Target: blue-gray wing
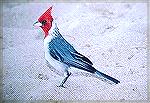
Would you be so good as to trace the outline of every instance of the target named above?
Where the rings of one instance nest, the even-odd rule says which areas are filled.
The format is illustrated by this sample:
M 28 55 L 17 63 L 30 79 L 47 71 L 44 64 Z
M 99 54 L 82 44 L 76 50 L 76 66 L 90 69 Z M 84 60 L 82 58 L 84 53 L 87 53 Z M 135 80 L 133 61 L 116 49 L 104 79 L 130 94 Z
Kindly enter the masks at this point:
M 53 34 L 56 35 L 55 39 L 53 39 L 49 46 L 50 47 L 53 45 L 57 46 L 56 49 L 60 48 L 58 49 L 63 51 L 60 52 L 64 52 L 64 48 L 66 51 L 72 52 L 70 54 L 73 58 L 82 62 L 88 63 L 89 65 L 93 65 L 93 64 L 88 58 L 81 54 L 76 51 L 73 46 L 68 43 L 62 36 L 60 33 L 56 23 L 55 24 L 55 28 L 53 30 Z M 55 56 L 54 57 L 54 53 L 52 53 L 52 52 L 56 52 L 56 54 L 59 54 L 57 52 L 58 51 L 55 50 L 51 51 L 51 52 L 51 53 L 55 59 L 59 59 Z M 52 48 L 54 49 L 54 47 Z
M 54 49 L 54 48 L 60 50 L 62 51 L 60 52 L 65 52 L 65 54 L 68 50 L 70 53 L 70 54 L 73 58 L 82 62 L 88 63 L 89 65 L 93 65 L 93 64 L 88 58 L 81 54 L 76 51 L 73 46 L 68 43 L 62 36 L 59 36 L 57 37 L 50 42 L 49 44 L 49 48 L 53 48 Z M 55 50 L 53 51 L 51 52 L 58 52 Z M 52 46 L 53 44 L 53 47 Z
M 92 66 L 92 62 L 87 58 L 79 53 L 66 41 L 63 40 L 65 39 L 58 37 L 60 38 L 56 38 L 52 40 L 49 44 L 49 51 L 51 56 L 55 59 L 68 65 L 71 66 L 86 70 L 86 71 L 93 72 L 96 70 L 92 68 L 92 69 L 88 67 Z

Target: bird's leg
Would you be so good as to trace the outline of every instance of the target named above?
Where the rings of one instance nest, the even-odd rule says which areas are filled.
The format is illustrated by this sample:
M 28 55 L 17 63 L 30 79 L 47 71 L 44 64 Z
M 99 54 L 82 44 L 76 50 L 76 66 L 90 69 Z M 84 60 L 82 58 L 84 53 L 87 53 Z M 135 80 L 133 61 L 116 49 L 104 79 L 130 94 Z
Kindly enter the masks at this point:
M 67 76 L 66 76 L 58 87 L 63 87 L 66 88 L 63 86 L 64 84 L 67 80 L 71 74 L 71 71 L 70 74 L 67 70 L 66 73 L 67 71 Z

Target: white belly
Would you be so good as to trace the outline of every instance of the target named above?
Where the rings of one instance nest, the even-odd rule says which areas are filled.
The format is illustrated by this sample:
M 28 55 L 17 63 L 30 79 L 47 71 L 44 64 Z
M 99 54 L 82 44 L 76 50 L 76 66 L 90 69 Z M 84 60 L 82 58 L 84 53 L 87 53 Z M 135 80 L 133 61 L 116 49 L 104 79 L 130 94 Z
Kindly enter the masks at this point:
M 58 71 L 63 72 L 68 69 L 68 66 L 67 65 L 56 60 L 50 55 L 48 47 L 48 43 L 50 42 L 53 37 L 50 35 L 44 39 L 44 44 L 45 54 L 45 58 L 49 63 L 52 67 L 53 67 Z

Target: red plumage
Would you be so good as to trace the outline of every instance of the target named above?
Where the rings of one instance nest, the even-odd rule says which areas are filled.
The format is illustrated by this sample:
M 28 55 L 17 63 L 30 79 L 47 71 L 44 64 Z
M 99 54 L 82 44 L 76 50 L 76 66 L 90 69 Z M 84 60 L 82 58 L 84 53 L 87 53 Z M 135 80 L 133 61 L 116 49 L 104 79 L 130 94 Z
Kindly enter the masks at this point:
M 43 21 L 47 21 L 46 22 L 44 25 L 44 26 L 41 27 L 45 33 L 45 37 L 48 36 L 48 31 L 51 29 L 52 25 L 53 17 L 51 15 L 52 7 L 51 7 L 43 13 L 39 18 L 38 21 L 42 23 Z

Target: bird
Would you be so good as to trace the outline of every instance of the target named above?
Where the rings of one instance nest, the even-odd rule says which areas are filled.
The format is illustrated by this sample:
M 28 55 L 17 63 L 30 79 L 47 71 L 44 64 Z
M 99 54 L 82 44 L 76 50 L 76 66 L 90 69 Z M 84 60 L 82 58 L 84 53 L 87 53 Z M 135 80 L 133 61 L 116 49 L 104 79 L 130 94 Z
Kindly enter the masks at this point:
M 120 81 L 110 76 L 99 71 L 93 67 L 93 63 L 86 57 L 80 53 L 66 40 L 64 38 L 59 31 L 56 21 L 52 16 L 52 10 L 53 6 L 51 6 L 43 13 L 33 25 L 42 28 L 44 36 L 44 46 L 45 58 L 48 63 L 53 67 L 58 70 L 59 70 L 63 71 L 64 75 L 64 79 L 63 79 L 58 87 L 65 87 L 64 85 L 67 80 L 72 73 L 68 70 L 72 67 L 74 67 L 81 70 L 91 73 L 95 75 L 100 79 L 103 81 L 105 81 L 108 83 L 112 84 L 116 84 L 120 83 Z

